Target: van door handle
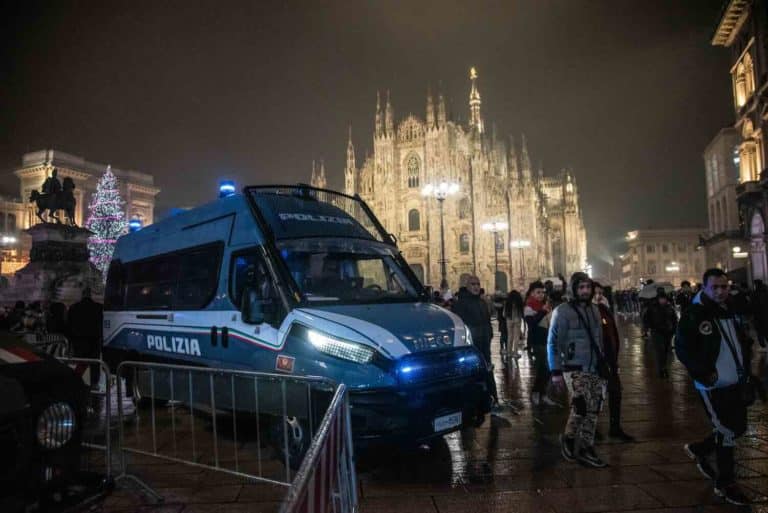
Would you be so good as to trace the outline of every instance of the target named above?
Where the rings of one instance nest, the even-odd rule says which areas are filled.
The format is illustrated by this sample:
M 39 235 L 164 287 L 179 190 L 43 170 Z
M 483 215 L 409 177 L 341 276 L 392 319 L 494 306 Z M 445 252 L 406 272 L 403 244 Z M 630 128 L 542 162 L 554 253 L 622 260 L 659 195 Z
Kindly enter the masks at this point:
M 221 330 L 221 338 L 222 336 L 221 344 L 223 348 L 228 348 L 228 327 L 222 327 Z
M 138 319 L 159 320 L 168 320 L 168 316 L 165 314 L 137 314 L 136 317 Z
M 212 326 L 210 334 L 211 334 L 211 343 L 212 347 L 217 345 L 217 340 L 218 336 L 217 331 L 218 331 L 216 326 Z

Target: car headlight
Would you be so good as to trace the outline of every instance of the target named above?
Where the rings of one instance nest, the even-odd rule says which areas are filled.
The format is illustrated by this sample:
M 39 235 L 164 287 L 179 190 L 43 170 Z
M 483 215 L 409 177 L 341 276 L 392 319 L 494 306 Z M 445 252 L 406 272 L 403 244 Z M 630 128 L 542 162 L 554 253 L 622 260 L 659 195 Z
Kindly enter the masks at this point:
M 374 355 L 374 350 L 363 345 L 353 342 L 339 339 L 317 331 L 309 329 L 307 335 L 310 342 L 315 348 L 324 353 L 335 357 L 359 363 L 369 363 L 372 359 Z
M 467 345 L 473 345 L 473 341 L 471 333 L 471 331 L 467 325 L 464 326 L 465 333 L 465 337 Z
M 50 449 L 60 448 L 68 442 L 74 434 L 76 421 L 75 416 L 75 412 L 69 404 L 64 402 L 58 402 L 50 405 L 42 412 L 38 419 L 37 426 L 37 439 L 41 446 Z

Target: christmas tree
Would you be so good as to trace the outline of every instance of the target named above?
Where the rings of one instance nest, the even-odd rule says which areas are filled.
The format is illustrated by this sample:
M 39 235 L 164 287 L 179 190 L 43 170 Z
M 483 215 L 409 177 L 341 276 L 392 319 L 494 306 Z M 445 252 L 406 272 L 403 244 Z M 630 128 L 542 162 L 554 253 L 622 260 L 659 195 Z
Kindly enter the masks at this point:
M 127 225 L 123 208 L 124 203 L 120 197 L 117 185 L 117 180 L 109 165 L 104 174 L 99 180 L 96 191 L 88 207 L 89 214 L 86 223 L 86 228 L 95 234 L 89 238 L 88 245 L 91 263 L 101 271 L 103 279 L 106 280 L 106 275 L 117 239 L 126 232 Z

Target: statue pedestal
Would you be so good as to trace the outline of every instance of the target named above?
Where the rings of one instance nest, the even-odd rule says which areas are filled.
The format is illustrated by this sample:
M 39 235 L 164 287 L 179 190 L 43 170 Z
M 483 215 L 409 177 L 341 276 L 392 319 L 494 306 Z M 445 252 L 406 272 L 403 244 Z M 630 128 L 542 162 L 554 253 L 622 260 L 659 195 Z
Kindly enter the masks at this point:
M 59 301 L 69 305 L 80 300 L 83 287 L 91 288 L 94 300 L 100 301 L 103 296 L 103 284 L 101 274 L 90 262 L 87 241 L 93 233 L 86 229 L 59 224 L 44 223 L 33 226 L 25 231 L 32 237 L 32 244 L 29 263 L 15 273 L 8 288 L 3 290 L 1 297 L 3 303 L 12 303 L 18 300 L 27 302 L 38 301 Z

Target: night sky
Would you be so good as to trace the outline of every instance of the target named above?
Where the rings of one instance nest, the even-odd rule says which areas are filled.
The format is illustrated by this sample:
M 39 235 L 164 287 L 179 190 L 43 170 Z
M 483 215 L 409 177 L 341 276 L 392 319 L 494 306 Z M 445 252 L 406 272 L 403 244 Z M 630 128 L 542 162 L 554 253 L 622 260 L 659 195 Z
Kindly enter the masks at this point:
M 706 226 L 702 150 L 720 128 L 732 123 L 728 50 L 709 45 L 722 1 L 629 1 L 379 2 L 166 2 L 135 1 L 21 2 L 4 7 L 0 21 L 0 192 L 18 196 L 13 170 L 24 152 L 51 147 L 124 169 L 131 168 L 154 174 L 161 189 L 158 209 L 197 204 L 215 197 L 218 179 L 228 177 L 241 184 L 308 181 L 312 159 L 324 159 L 331 187 L 342 188 L 348 124 L 352 125 L 359 166 L 371 148 L 376 89 L 390 89 L 397 120 L 412 112 L 423 118 L 426 88 L 441 83 L 457 118 L 467 120 L 470 65 L 478 68 L 486 128 L 495 123 L 500 134 L 525 132 L 536 168 L 542 160 L 547 175 L 571 166 L 580 187 L 591 258 L 597 264 L 630 228 Z

